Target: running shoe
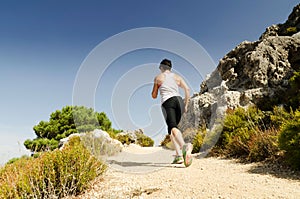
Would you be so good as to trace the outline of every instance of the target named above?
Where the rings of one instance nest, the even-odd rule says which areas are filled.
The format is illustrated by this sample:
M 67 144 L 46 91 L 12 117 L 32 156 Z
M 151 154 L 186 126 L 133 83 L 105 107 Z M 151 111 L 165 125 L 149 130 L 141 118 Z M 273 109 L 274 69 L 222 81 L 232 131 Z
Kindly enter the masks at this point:
M 174 160 L 173 160 L 172 164 L 182 164 L 184 161 L 182 157 L 180 156 L 175 156 Z
M 189 144 L 185 144 L 183 147 L 182 152 L 183 154 L 184 164 L 187 168 L 188 167 L 192 164 L 192 156 L 191 154 L 193 147 L 191 143 L 187 143 Z

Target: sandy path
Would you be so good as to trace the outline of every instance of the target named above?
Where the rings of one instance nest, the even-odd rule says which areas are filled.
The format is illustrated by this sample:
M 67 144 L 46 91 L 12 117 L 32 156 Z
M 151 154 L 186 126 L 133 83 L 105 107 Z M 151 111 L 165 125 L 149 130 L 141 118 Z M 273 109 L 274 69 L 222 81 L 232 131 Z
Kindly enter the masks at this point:
M 119 171 L 113 168 L 109 168 L 107 172 L 96 180 L 91 188 L 81 195 L 73 198 L 166 198 L 296 198 L 300 198 L 300 180 L 299 176 L 281 171 L 277 171 L 264 166 L 259 163 L 245 164 L 238 163 L 233 160 L 227 160 L 215 158 L 203 158 L 199 159 L 195 158 L 192 165 L 186 169 L 182 165 L 176 166 L 169 164 L 163 164 L 159 162 L 163 167 L 150 172 L 134 173 L 128 173 L 128 171 Z M 146 166 L 142 164 L 132 166 Z M 149 163 L 149 159 L 146 161 Z

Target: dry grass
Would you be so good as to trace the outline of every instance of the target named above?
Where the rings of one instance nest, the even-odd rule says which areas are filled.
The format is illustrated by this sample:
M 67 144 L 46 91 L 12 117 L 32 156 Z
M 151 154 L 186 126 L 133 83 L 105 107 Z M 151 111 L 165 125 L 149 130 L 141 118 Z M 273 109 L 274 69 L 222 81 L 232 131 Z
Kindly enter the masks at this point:
M 89 186 L 89 182 L 97 176 L 101 174 L 105 171 L 106 167 L 107 166 L 91 155 L 89 151 L 82 145 L 78 137 L 74 137 L 63 150 L 56 150 L 52 152 L 46 152 L 37 158 L 21 159 L 11 164 L 5 165 L 0 171 L 0 198 L 60 198 L 72 194 L 77 194 L 81 192 Z

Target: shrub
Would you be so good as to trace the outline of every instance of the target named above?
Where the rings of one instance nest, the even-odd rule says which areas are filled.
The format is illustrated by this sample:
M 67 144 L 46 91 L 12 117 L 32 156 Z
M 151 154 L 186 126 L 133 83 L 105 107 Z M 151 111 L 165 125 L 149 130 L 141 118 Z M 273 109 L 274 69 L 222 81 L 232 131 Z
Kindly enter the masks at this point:
M 171 142 L 170 136 L 168 133 L 162 141 L 161 140 L 160 146 L 167 146 L 168 143 Z
M 111 130 L 107 130 L 107 132 L 111 138 L 116 139 L 116 138 L 118 134 L 118 133 L 122 132 L 122 130 L 110 129 Z
M 204 130 L 198 130 L 198 131 L 193 139 L 192 143 L 193 147 L 193 149 L 192 153 L 199 153 L 201 149 L 202 145 L 203 147 L 204 140 L 206 133 L 206 131 Z
M 15 162 L 20 160 L 23 159 L 28 159 L 32 158 L 26 155 L 21 156 L 23 157 L 17 158 L 13 158 L 9 160 L 6 164 L 11 164 L 15 163 Z
M 279 137 L 279 147 L 283 150 L 285 151 L 285 156 L 288 162 L 292 167 L 300 169 L 300 112 L 298 109 L 294 114 L 294 118 L 295 119 L 286 121 L 287 122 L 282 125 L 282 128 Z
M 248 160 L 253 161 L 261 161 L 267 159 L 265 158 L 270 158 L 274 157 L 278 154 L 279 150 L 278 143 L 278 135 L 279 131 L 275 128 L 263 131 L 258 131 L 254 134 L 252 136 L 249 142 L 248 141 L 249 151 Z
M 289 80 L 289 82 L 291 86 L 291 88 L 289 92 L 288 98 L 288 102 L 287 102 L 289 106 L 293 108 L 293 110 L 294 110 L 300 106 L 300 71 L 295 71 L 293 75 Z
M 259 126 L 263 126 L 262 122 L 264 117 L 264 113 L 255 107 L 250 107 L 246 110 L 240 107 L 234 110 L 228 110 L 226 116 L 224 120 L 223 130 L 221 135 L 218 141 L 217 146 L 223 149 L 227 149 L 228 155 L 235 156 L 249 155 L 249 148 L 247 144 L 253 134 L 258 130 Z
M 135 142 L 136 141 L 132 138 L 131 137 L 130 135 L 126 134 L 121 133 L 123 134 L 118 134 L 116 137 L 116 139 L 122 143 L 123 145 L 126 144 L 128 145 Z
M 27 159 L 23 158 L 11 164 L 8 164 L 0 170 L 0 198 L 61 198 L 70 194 L 76 194 L 82 191 L 88 187 L 90 181 L 104 172 L 106 166 L 94 157 L 90 155 L 89 151 L 80 143 L 80 139 L 77 137 L 73 137 L 63 150 L 57 150 L 50 152 L 44 152 L 37 158 L 31 158 Z
M 27 139 L 24 143 L 24 144 L 27 149 L 32 149 L 30 150 L 36 152 L 41 151 L 46 151 L 53 150 L 57 148 L 58 148 L 59 142 L 58 140 L 53 139 L 49 140 L 48 138 L 36 138 L 38 139 L 31 140 Z
M 143 147 L 152 147 L 154 145 L 154 141 L 149 137 L 141 133 L 137 133 L 137 144 Z
M 110 132 L 117 133 L 117 130 L 112 129 L 111 122 L 108 118 L 105 113 L 101 112 L 102 113 L 95 112 L 92 108 L 88 108 L 83 106 L 67 106 L 61 109 L 63 110 L 58 110 L 50 114 L 50 118 L 49 121 L 42 121 L 32 128 L 37 136 L 34 140 L 27 139 L 24 144 L 26 148 L 34 152 L 53 150 L 59 147 L 58 146 L 59 140 L 69 136 L 74 133 L 79 133 L 88 132 L 98 128 Z
M 278 129 L 285 123 L 290 120 L 292 120 L 294 116 L 293 116 L 294 114 L 292 110 L 289 112 L 286 111 L 283 106 L 275 106 L 273 109 L 273 111 L 270 117 L 273 128 L 274 127 Z
M 282 123 L 290 118 L 289 114 L 286 113 L 283 108 L 279 107 L 274 107 L 273 113 L 269 112 L 263 112 L 255 107 L 250 107 L 246 110 L 241 108 L 237 108 L 236 110 L 229 110 L 225 118 L 224 123 L 223 131 L 219 140 L 215 148 L 219 148 L 225 155 L 230 156 L 242 157 L 247 159 L 251 161 L 259 161 L 276 156 L 280 150 L 278 146 L 278 136 L 279 132 L 277 129 Z
M 239 130 L 235 132 L 236 133 L 227 139 L 229 140 L 225 148 L 229 156 L 243 156 L 247 157 L 250 151 L 248 144 L 249 141 L 251 137 L 255 132 L 255 129 L 241 128 Z
M 123 145 L 126 144 L 128 145 L 132 143 L 137 144 L 143 147 L 149 147 L 154 145 L 154 141 L 149 137 L 144 134 L 139 132 L 140 131 L 136 131 L 132 134 L 126 133 L 121 133 L 116 135 L 116 139 L 122 143 Z

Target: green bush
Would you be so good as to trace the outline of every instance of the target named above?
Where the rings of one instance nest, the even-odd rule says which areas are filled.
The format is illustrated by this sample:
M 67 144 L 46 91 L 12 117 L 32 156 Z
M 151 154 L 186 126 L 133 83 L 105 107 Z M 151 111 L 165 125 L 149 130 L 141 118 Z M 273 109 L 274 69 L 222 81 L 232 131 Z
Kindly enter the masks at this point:
M 126 144 L 128 145 L 135 142 L 136 141 L 127 134 L 117 134 L 116 139 L 122 143 L 123 145 Z
M 292 107 L 293 111 L 294 110 L 300 106 L 300 71 L 296 71 L 293 75 L 289 80 L 289 82 L 291 86 L 291 88 L 289 92 L 288 99 L 288 106 Z M 300 68 L 298 69 L 299 70 L 300 70 Z
M 116 139 L 116 138 L 118 134 L 119 133 L 123 131 L 121 130 L 111 129 L 106 131 L 110 136 L 111 138 Z
M 0 171 L 0 198 L 60 198 L 72 194 L 77 194 L 81 192 L 89 186 L 89 182 L 97 176 L 101 174 L 105 171 L 106 167 L 104 164 L 94 157 L 90 155 L 90 153 L 81 143 L 79 137 L 73 137 L 63 150 L 57 150 L 50 152 L 44 152 L 37 158 L 28 158 L 30 159 L 23 158 L 11 164 L 6 164 Z
M 149 137 L 141 133 L 137 133 L 137 144 L 143 147 L 152 147 L 154 145 L 154 141 Z
M 283 150 L 285 151 L 285 156 L 289 164 L 295 168 L 300 169 L 300 111 L 296 110 L 294 114 L 294 118 L 295 119 L 286 121 L 282 126 L 281 132 L 279 136 L 279 147 Z
M 240 108 L 233 111 L 229 110 L 224 120 L 224 126 L 223 131 L 214 151 L 218 150 L 227 156 L 241 157 L 251 161 L 261 161 L 267 158 L 276 158 L 279 154 L 282 156 L 282 150 L 285 151 L 284 156 L 287 160 L 289 164 L 296 168 L 300 168 L 300 112 L 299 110 L 287 112 L 283 107 L 274 107 L 273 112 L 267 114 L 254 107 L 252 107 L 247 110 Z M 264 123 L 268 120 L 268 124 Z
M 235 110 L 229 110 L 225 118 L 224 123 L 223 131 L 219 140 L 215 148 L 219 148 L 227 156 L 233 156 L 247 159 L 251 161 L 261 161 L 267 158 L 275 157 L 279 153 L 278 140 L 278 136 L 279 132 L 277 128 L 290 117 L 282 108 L 278 107 L 274 107 L 273 113 L 265 112 L 261 111 L 255 107 L 250 107 L 246 110 L 242 108 L 238 108 Z
M 273 111 L 270 117 L 273 128 L 274 126 L 277 130 L 278 129 L 285 123 L 290 120 L 293 120 L 293 112 L 292 110 L 289 112 L 286 111 L 283 106 L 275 106 L 273 109 Z
M 263 126 L 262 122 L 264 117 L 264 113 L 255 107 L 250 107 L 246 110 L 240 107 L 234 110 L 228 110 L 224 122 L 223 130 L 218 141 L 217 146 L 223 149 L 227 150 L 228 155 L 233 156 L 239 156 L 248 155 L 250 151 L 248 146 L 248 142 L 253 134 L 257 131 L 260 126 Z
M 160 146 L 167 146 L 167 144 L 171 142 L 171 139 L 169 134 L 168 133 L 162 141 L 161 140 Z
M 144 134 L 139 132 L 135 132 L 135 135 L 125 134 L 127 133 L 121 133 L 116 135 L 116 139 L 122 143 L 123 145 L 126 144 L 128 145 L 132 143 L 137 144 L 143 147 L 150 147 L 154 145 L 154 141 L 149 137 L 145 135 Z
M 204 129 L 203 131 L 199 130 L 196 134 L 192 141 L 193 149 L 192 153 L 199 153 L 201 148 L 202 147 L 204 143 L 204 139 L 206 134 L 206 132 Z
M 34 140 L 27 139 L 24 144 L 26 148 L 34 152 L 53 150 L 58 147 L 59 140 L 69 136 L 74 133 L 88 132 L 99 128 L 106 131 L 110 132 L 117 133 L 118 131 L 111 128 L 111 122 L 108 118 L 105 113 L 101 112 L 102 113 L 95 112 L 92 108 L 88 108 L 83 106 L 67 106 L 61 109 L 51 113 L 49 121 L 42 121 L 32 128 L 37 136 Z
M 13 158 L 9 160 L 6 164 L 12 164 L 16 162 L 17 161 L 24 159 L 28 159 L 32 158 L 26 155 L 21 156 L 23 157 L 17 158 Z
M 24 146 L 28 149 L 32 149 L 30 150 L 36 152 L 41 151 L 46 151 L 53 150 L 57 148 L 58 148 L 59 142 L 58 140 L 53 139 L 49 140 L 48 138 L 37 138 L 33 140 L 28 139 L 24 142 Z

